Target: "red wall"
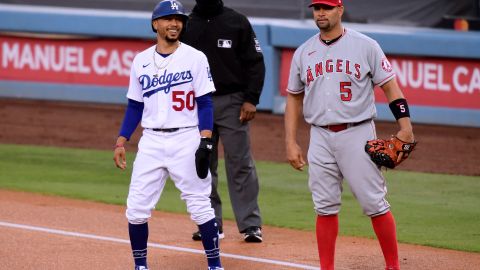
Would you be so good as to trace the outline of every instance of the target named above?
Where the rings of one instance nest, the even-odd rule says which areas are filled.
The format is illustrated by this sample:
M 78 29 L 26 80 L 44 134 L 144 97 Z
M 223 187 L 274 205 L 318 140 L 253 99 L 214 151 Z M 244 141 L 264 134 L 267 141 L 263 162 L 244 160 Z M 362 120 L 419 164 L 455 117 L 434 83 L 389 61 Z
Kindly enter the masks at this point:
M 427 106 L 472 109 L 480 109 L 480 62 L 471 60 L 431 58 L 421 57 L 389 56 L 389 59 L 397 75 L 397 80 L 409 102 L 412 105 L 422 105 Z M 292 49 L 284 49 L 281 54 L 280 73 L 280 94 L 285 96 L 291 60 L 294 50 Z M 376 101 L 382 103 L 386 103 L 386 100 L 381 90 L 375 90 Z
M 131 62 L 137 53 L 154 44 L 150 41 L 115 39 L 51 39 L 4 36 L 0 35 L 0 79 L 5 80 L 80 84 L 110 86 L 128 86 Z

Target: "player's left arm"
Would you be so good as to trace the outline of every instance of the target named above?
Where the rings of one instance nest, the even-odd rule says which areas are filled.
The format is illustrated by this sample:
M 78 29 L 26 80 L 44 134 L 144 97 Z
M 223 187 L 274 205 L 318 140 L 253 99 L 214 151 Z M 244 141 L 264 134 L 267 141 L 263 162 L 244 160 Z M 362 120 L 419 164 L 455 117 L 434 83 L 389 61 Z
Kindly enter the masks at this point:
M 377 42 L 373 42 L 369 48 L 369 61 L 372 74 L 372 79 L 375 85 L 377 85 L 381 87 L 389 103 L 389 106 L 398 124 L 400 129 L 397 133 L 398 138 L 406 142 L 413 142 L 414 138 L 412 125 L 410 121 L 410 115 L 407 101 L 397 82 L 392 66 L 380 46 Z
M 192 86 L 194 91 L 199 125 L 199 129 L 201 136 L 207 138 L 211 138 L 212 134 L 213 126 L 213 109 L 212 94 L 215 90 L 215 88 L 211 74 L 207 58 L 201 51 L 198 57 L 197 62 L 193 67 L 192 73 L 195 74 L 193 79 Z
M 197 107 L 198 109 L 199 127 L 201 138 L 199 146 L 195 153 L 195 163 L 197 174 L 199 178 L 203 179 L 207 177 L 210 165 L 210 157 L 213 150 L 213 143 L 211 139 L 212 135 L 213 125 L 213 106 L 212 102 L 211 93 L 206 94 L 196 98 Z
M 212 134 L 213 126 L 213 109 L 212 94 L 210 93 L 205 94 L 205 95 L 195 98 L 196 100 L 198 113 L 199 123 L 199 128 L 201 137 L 207 138 L 211 138 Z
M 196 67 L 194 74 L 198 75 L 194 80 L 193 85 L 195 92 L 195 100 L 196 100 L 199 129 L 201 137 L 199 145 L 195 153 L 195 164 L 197 176 L 202 179 L 206 178 L 208 175 L 210 164 L 210 157 L 213 150 L 213 143 L 211 139 L 213 127 L 213 111 L 212 92 L 215 91 L 214 85 L 209 70 L 208 62 L 205 55 L 201 55 L 199 63 Z
M 410 119 L 410 115 L 407 101 L 404 96 L 395 78 L 393 78 L 381 86 L 381 87 L 389 103 L 389 106 L 392 112 L 396 119 L 400 129 L 396 135 L 400 140 L 407 142 L 413 142 L 414 140 L 413 128 Z

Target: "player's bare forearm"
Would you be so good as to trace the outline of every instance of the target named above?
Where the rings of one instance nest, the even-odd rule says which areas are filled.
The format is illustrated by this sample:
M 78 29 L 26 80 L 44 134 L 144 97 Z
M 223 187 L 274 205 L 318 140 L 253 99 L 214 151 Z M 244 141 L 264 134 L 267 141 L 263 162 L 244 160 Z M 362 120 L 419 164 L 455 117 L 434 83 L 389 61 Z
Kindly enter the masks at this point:
M 409 117 L 398 118 L 397 122 L 399 126 L 400 130 L 397 132 L 396 136 L 401 140 L 407 142 L 414 142 L 413 128 Z M 394 78 L 383 85 L 382 88 L 389 103 L 397 99 L 404 98 L 404 96 L 395 78 Z
M 404 96 L 395 78 L 392 79 L 383 85 L 381 87 L 389 103 L 395 100 L 400 98 L 404 98 Z
M 286 147 L 287 159 L 291 166 L 296 169 L 302 171 L 306 163 L 303 157 L 303 153 L 299 145 L 298 145 L 296 137 L 298 128 L 298 122 L 301 115 L 303 104 L 303 99 L 304 93 L 296 95 L 288 94 L 287 99 L 284 118 L 285 130 L 285 139 Z
M 125 148 L 124 146 L 127 140 L 128 139 L 122 136 L 118 136 L 114 150 L 114 155 L 113 159 L 115 164 L 117 168 L 119 168 L 123 170 L 126 168 L 126 157 Z
M 301 115 L 303 104 L 303 100 L 304 94 L 293 95 L 289 93 L 287 96 L 285 112 L 284 116 L 285 132 L 285 137 L 286 143 L 296 142 L 296 133 L 298 126 L 299 119 Z
M 210 130 L 204 129 L 206 130 L 201 130 L 200 133 L 201 137 L 210 138 L 212 137 L 212 131 Z
M 396 135 L 400 140 L 407 142 L 413 142 L 414 140 L 413 128 L 409 117 L 405 117 L 397 120 L 397 122 L 400 128 Z
M 127 142 L 127 138 L 123 137 L 124 136 L 120 136 L 117 138 L 116 145 L 122 145 L 122 146 Z
M 306 163 L 303 157 L 303 152 L 301 148 L 297 143 L 292 143 L 294 144 L 287 144 L 286 149 L 287 155 L 287 159 L 290 165 L 295 169 L 301 171 L 303 171 L 303 169 L 306 164 Z

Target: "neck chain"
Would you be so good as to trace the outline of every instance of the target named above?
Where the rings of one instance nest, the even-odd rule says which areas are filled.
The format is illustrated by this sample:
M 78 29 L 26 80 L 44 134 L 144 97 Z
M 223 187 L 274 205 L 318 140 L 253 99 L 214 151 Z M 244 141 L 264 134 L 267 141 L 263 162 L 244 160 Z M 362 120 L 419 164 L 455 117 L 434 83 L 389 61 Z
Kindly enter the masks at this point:
M 158 57 L 156 56 L 157 52 L 155 48 L 153 51 L 153 58 L 154 66 L 155 66 L 157 70 L 157 74 L 161 69 L 164 69 L 171 61 L 175 53 L 180 45 L 180 42 L 178 45 L 172 53 L 166 57 L 163 58 L 160 62 L 161 63 L 157 63 L 156 58 Z

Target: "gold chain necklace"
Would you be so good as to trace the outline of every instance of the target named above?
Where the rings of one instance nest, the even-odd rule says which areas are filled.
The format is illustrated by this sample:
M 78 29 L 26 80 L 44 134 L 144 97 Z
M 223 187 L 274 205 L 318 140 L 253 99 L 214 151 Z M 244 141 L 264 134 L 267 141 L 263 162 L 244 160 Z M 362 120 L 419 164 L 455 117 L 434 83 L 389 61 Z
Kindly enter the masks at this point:
M 170 63 L 173 58 L 175 53 L 180 45 L 180 42 L 177 47 L 171 54 L 166 57 L 158 64 L 157 65 L 156 57 L 157 59 L 156 53 L 157 55 L 156 49 L 153 50 L 153 58 L 154 66 L 155 66 L 157 70 L 157 74 L 161 69 L 164 69 Z

